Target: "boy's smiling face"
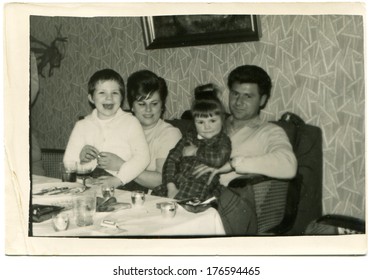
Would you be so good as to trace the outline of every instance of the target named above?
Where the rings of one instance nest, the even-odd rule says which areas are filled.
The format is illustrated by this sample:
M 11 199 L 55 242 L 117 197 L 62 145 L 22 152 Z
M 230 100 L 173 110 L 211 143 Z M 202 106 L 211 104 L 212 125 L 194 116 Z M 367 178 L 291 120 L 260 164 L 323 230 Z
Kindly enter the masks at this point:
M 119 85 L 116 81 L 112 80 L 108 80 L 106 81 L 98 81 L 95 86 L 95 89 L 92 95 L 88 95 L 88 98 L 91 103 L 95 105 L 97 112 L 98 118 L 103 120 L 112 118 L 117 112 L 121 105 L 122 98 Z

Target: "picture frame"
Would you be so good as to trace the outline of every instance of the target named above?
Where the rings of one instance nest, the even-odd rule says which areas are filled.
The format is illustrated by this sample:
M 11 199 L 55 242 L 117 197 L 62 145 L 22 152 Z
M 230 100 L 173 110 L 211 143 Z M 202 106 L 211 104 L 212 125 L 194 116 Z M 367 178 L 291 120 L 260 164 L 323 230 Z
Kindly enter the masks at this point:
M 260 36 L 259 23 L 259 15 L 176 15 L 174 16 L 153 16 L 141 17 L 141 23 L 143 31 L 145 46 L 145 50 L 168 48 L 185 47 L 189 46 L 208 45 L 255 41 L 259 41 Z

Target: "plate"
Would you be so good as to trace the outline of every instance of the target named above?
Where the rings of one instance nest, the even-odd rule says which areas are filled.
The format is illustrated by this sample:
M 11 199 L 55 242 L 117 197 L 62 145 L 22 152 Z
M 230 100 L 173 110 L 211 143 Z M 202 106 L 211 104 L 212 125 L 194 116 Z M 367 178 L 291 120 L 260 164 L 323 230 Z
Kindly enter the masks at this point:
M 198 205 L 187 203 L 189 202 L 185 202 L 181 203 L 177 203 L 181 206 L 186 210 L 189 212 L 198 213 L 203 212 L 210 208 L 211 206 L 211 204 L 210 203 L 204 204 L 196 204 Z
M 49 205 L 63 207 L 66 209 L 72 209 L 72 195 L 85 191 L 85 186 L 79 183 L 61 182 L 49 182 L 51 183 L 36 184 L 32 186 L 32 204 L 38 204 Z

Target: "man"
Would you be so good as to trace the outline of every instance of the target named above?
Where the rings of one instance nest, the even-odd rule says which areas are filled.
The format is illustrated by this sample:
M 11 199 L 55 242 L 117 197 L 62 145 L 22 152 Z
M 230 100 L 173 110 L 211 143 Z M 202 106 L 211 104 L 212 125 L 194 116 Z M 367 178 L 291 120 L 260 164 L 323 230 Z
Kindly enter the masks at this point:
M 231 72 L 228 77 L 229 97 L 229 106 L 231 114 L 226 121 L 226 129 L 232 143 L 231 161 L 218 170 L 209 169 L 203 166 L 197 169 L 195 173 L 199 175 L 208 172 L 212 172 L 212 177 L 221 172 L 220 183 L 226 187 L 231 180 L 244 174 L 259 174 L 281 179 L 289 179 L 295 177 L 297 166 L 297 162 L 288 138 L 283 129 L 274 124 L 266 122 L 260 118 L 260 110 L 264 108 L 270 97 L 270 93 L 272 85 L 271 80 L 267 73 L 260 67 L 253 65 L 244 65 L 238 67 Z
M 210 181 L 217 174 L 221 174 L 220 179 L 221 184 L 226 186 L 235 178 L 245 174 L 259 174 L 281 179 L 289 179 L 295 176 L 297 168 L 297 162 L 287 135 L 279 126 L 263 121 L 260 117 L 260 110 L 264 108 L 269 99 L 272 85 L 270 77 L 262 68 L 254 65 L 243 65 L 233 70 L 228 77 L 230 117 L 226 121 L 226 129 L 232 143 L 231 160 L 219 169 L 208 168 L 207 166 L 200 166 L 194 171 L 197 177 L 211 171 Z M 232 190 L 222 187 L 221 194 L 218 198 L 219 210 L 227 234 L 234 235 L 255 234 L 257 229 L 256 221 L 254 196 L 247 188 Z

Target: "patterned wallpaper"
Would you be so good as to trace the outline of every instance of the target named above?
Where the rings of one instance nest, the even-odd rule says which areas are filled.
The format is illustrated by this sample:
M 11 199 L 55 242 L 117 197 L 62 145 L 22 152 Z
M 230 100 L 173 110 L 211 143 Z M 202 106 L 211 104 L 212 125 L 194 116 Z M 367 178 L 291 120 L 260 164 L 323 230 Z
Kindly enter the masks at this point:
M 144 47 L 140 19 L 135 17 L 89 18 L 55 17 L 30 17 L 31 35 L 48 44 L 56 37 L 57 27 L 61 26 L 61 34 L 68 37 L 67 51 L 60 68 L 55 69 L 53 77 L 41 78 L 41 91 L 31 113 L 31 123 L 39 138 L 42 148 L 64 148 L 72 128 L 79 116 L 88 114 L 91 110 L 87 100 L 86 84 L 91 74 L 99 69 L 109 67 L 114 69 L 126 77 L 134 71 L 145 68 L 153 71 L 166 79 L 170 94 L 167 104 L 166 118 L 177 118 L 190 107 L 192 92 L 195 86 L 203 83 L 214 82 L 223 89 L 226 97 L 225 83 L 229 72 L 237 66 L 244 64 L 256 64 L 266 69 L 274 82 L 273 95 L 262 115 L 269 120 L 278 119 L 284 112 L 291 111 L 302 117 L 307 123 L 321 127 L 323 132 L 324 172 L 323 208 L 325 213 L 345 214 L 363 218 L 365 210 L 365 129 L 364 117 L 365 103 L 363 18 L 359 16 L 341 15 L 320 15 L 316 16 L 302 15 L 269 15 L 260 17 L 262 33 L 262 37 L 259 42 L 238 43 L 146 51 Z

